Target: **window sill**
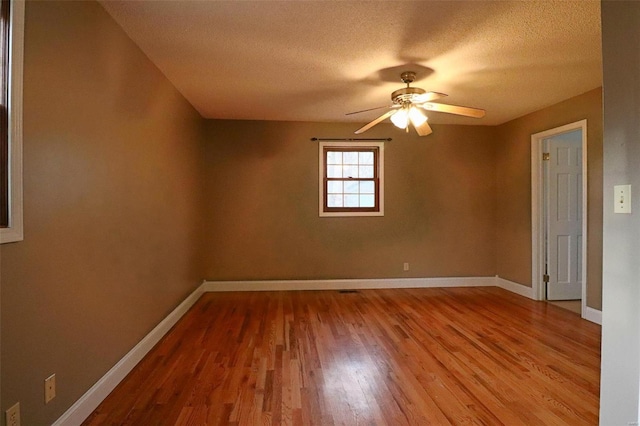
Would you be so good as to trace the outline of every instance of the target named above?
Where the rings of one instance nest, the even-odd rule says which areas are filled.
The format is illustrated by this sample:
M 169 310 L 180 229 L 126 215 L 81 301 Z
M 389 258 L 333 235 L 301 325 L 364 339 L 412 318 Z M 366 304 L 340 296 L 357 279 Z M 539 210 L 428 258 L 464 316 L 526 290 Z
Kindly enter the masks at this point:
M 362 217 L 366 216 L 375 217 L 380 217 L 385 215 L 383 211 L 378 212 L 320 212 L 319 216 L 322 217 Z

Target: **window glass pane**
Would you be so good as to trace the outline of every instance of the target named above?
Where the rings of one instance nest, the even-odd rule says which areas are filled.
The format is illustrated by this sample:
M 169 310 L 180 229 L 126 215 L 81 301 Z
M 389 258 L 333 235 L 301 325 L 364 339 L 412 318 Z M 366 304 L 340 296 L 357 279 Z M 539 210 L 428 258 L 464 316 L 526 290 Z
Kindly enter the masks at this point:
M 375 200 L 373 195 L 364 194 L 359 196 L 360 198 L 360 207 L 374 207 Z
M 340 152 L 328 151 L 327 154 L 327 164 L 342 164 L 342 154 L 344 153 Z
M 359 177 L 362 178 L 373 178 L 374 176 L 374 169 L 372 165 L 366 165 L 362 166 L 359 166 Z
M 357 181 L 346 181 L 344 187 L 344 192 L 346 193 L 353 194 L 357 194 L 359 191 L 359 182 Z
M 329 193 L 336 193 L 341 194 L 343 191 L 343 182 L 341 181 L 330 181 L 328 182 L 327 191 Z
M 375 185 L 374 181 L 361 181 L 360 184 L 360 193 L 369 194 L 373 194 L 375 191 Z
M 358 177 L 358 166 L 344 166 L 343 177 L 359 178 Z
M 329 194 L 328 197 L 327 202 L 327 206 L 330 207 L 343 207 L 343 196 L 340 194 Z
M 373 165 L 374 161 L 374 156 L 373 152 L 360 152 L 359 155 L 359 164 L 369 164 Z
M 349 152 L 344 152 L 343 155 L 343 160 L 344 164 L 351 164 L 353 165 L 358 164 L 358 154 L 360 153 L 351 151 Z
M 357 195 L 345 195 L 344 198 L 344 206 L 347 207 L 359 207 L 359 196 Z
M 339 178 L 343 177 L 342 175 L 342 171 L 343 167 L 341 166 L 337 166 L 333 165 L 335 166 L 327 166 L 327 177 L 332 178 Z

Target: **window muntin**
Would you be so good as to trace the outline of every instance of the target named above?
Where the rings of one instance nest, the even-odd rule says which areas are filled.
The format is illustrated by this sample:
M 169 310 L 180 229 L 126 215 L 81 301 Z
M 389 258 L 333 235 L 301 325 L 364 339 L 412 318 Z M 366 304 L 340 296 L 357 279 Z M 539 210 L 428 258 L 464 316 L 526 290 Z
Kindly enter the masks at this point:
M 383 143 L 349 144 L 333 142 L 323 142 L 320 148 L 320 216 L 361 216 L 383 215 L 382 202 L 382 159 Z

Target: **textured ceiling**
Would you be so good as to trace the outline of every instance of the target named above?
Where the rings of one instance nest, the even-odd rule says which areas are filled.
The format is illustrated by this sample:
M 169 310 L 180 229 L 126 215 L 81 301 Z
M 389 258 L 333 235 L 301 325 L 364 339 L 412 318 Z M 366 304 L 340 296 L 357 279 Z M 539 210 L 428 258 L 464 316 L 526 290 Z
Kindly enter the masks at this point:
M 301 121 L 368 122 L 385 110 L 345 116 L 349 112 L 390 104 L 390 92 L 403 87 L 398 75 L 405 70 L 417 71 L 418 77 L 415 86 L 448 94 L 443 102 L 487 109 L 484 119 L 463 118 L 440 113 L 430 113 L 430 123 L 499 124 L 601 86 L 601 38 L 599 1 L 321 1 L 101 1 L 103 6 L 194 107 L 206 118 Z

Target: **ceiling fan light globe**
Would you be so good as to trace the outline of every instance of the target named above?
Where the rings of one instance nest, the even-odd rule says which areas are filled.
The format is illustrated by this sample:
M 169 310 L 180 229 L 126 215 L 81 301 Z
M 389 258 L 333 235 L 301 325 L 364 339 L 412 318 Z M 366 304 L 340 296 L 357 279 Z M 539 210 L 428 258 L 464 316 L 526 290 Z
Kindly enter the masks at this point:
M 420 126 L 426 122 L 428 118 L 418 109 L 414 107 L 411 107 L 409 111 L 408 116 L 414 126 Z
M 404 129 L 407 127 L 409 119 L 409 115 L 405 109 L 401 109 L 391 116 L 390 119 L 395 126 L 399 128 Z

